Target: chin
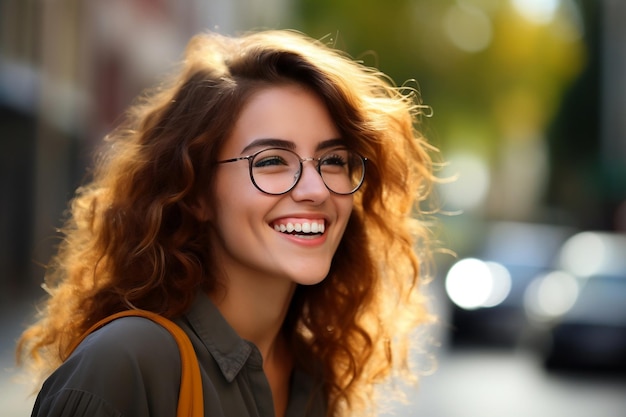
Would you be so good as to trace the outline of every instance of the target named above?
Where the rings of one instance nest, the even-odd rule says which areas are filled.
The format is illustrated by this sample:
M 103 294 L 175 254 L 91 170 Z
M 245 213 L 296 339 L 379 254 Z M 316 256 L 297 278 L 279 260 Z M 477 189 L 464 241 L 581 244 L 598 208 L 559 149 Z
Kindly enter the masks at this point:
M 314 272 L 309 270 L 308 273 L 304 274 L 302 273 L 307 269 L 303 268 L 291 274 L 291 280 L 297 284 L 302 285 L 315 285 L 321 283 L 327 277 L 329 270 L 318 271 Z

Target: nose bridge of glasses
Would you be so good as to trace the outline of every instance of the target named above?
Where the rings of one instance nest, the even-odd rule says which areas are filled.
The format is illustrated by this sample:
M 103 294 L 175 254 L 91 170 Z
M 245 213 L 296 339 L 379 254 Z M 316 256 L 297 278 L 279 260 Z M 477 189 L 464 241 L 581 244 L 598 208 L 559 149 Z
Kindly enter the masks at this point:
M 305 157 L 303 158 L 299 157 L 300 162 L 303 164 L 310 161 L 313 162 L 317 162 L 317 164 L 319 164 L 320 158 L 312 157 Z
M 320 170 L 320 158 L 312 157 L 298 157 L 300 162 L 298 171 L 297 171 L 296 175 L 297 177 L 301 177 L 305 168 L 305 163 L 308 162 L 313 162 L 312 167 L 317 172 L 319 176 L 323 176 Z

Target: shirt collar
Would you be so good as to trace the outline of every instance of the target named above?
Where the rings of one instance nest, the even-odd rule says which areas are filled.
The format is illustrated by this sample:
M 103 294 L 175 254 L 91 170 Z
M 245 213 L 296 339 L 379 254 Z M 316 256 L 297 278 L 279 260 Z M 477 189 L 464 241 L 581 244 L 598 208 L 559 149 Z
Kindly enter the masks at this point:
M 249 358 L 251 365 L 262 366 L 261 356 L 257 349 L 249 342 L 241 338 L 228 323 L 217 308 L 206 294 L 200 292 L 186 315 L 188 322 L 215 360 L 224 376 L 231 383 Z

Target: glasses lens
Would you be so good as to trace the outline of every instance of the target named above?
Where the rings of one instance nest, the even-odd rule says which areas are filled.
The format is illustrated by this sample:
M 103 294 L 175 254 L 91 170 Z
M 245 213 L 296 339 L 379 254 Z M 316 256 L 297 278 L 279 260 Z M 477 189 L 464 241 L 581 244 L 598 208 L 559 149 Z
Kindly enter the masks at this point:
M 356 191 L 362 183 L 364 176 L 364 162 L 360 155 L 345 149 L 336 149 L 322 156 L 319 162 L 319 171 L 326 186 L 332 191 L 338 194 L 350 194 Z
M 262 151 L 255 155 L 251 162 L 251 177 L 254 184 L 262 191 L 269 194 L 282 194 L 288 192 L 299 180 L 301 166 L 299 156 L 290 150 L 277 148 L 270 148 Z M 363 159 L 360 155 L 345 149 L 335 149 L 325 154 L 319 158 L 319 165 L 318 169 L 323 181 L 328 189 L 337 194 L 350 194 L 356 191 L 363 181 L 365 168 Z
M 251 176 L 253 181 L 258 188 L 263 191 L 270 194 L 281 194 L 286 192 L 291 189 L 298 179 L 300 167 L 300 161 L 298 156 L 294 153 L 285 149 L 266 149 L 257 154 L 253 159 L 251 165 Z

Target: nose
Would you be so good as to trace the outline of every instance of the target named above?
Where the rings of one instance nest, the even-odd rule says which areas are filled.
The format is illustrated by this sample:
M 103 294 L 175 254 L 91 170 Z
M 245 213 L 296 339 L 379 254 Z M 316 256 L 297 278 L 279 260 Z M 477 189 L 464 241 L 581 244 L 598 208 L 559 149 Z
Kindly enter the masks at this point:
M 321 203 L 330 197 L 330 191 L 326 186 L 320 174 L 316 168 L 316 162 L 312 158 L 308 158 L 302 162 L 302 172 L 295 187 L 292 189 L 291 194 L 292 198 L 297 201 L 312 201 L 310 202 Z

